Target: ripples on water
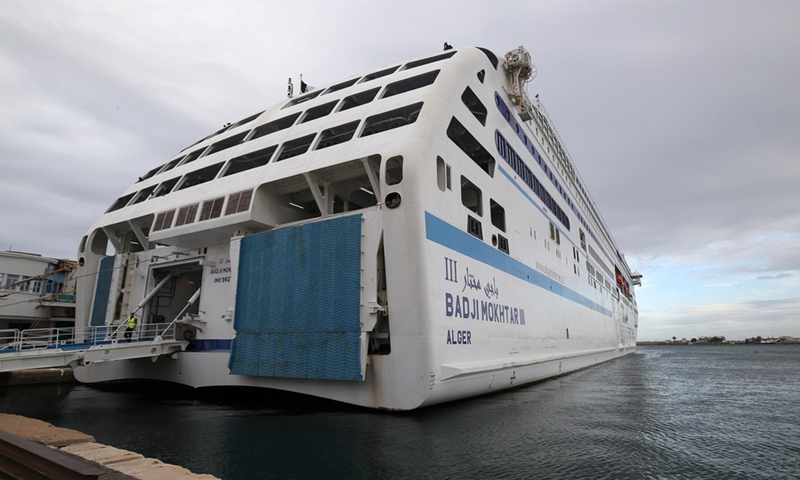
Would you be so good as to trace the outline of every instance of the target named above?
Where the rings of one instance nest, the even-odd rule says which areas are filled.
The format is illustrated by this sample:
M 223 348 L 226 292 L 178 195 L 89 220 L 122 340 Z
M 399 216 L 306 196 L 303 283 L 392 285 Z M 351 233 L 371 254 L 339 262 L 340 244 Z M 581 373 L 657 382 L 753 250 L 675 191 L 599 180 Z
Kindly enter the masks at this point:
M 0 391 L 0 410 L 38 418 L 94 435 L 100 441 L 230 480 L 327 478 L 356 479 L 756 479 L 800 479 L 800 345 L 769 345 L 765 346 L 676 346 L 640 347 L 638 353 L 564 377 L 504 393 L 401 414 L 376 412 L 284 395 L 276 396 L 259 391 L 232 389 L 196 397 L 189 391 L 151 383 L 99 389 L 80 385 L 20 387 Z

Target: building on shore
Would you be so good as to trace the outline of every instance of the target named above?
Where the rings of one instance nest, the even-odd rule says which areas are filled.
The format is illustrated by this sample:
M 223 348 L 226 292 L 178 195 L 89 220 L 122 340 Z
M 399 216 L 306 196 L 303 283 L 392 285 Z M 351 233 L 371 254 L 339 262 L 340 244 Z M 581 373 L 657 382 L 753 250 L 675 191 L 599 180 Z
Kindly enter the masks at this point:
M 75 309 L 74 281 L 71 277 L 75 264 L 72 260 L 49 258 L 38 254 L 12 251 L 0 251 L 0 330 L 17 329 L 74 327 Z

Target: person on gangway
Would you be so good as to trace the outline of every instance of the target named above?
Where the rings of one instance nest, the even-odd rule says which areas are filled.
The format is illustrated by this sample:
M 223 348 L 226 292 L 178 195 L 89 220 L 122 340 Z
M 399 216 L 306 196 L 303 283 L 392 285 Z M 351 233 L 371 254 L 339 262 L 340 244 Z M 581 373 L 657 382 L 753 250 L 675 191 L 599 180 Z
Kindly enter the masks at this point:
M 127 342 L 131 342 L 132 335 L 136 328 L 137 324 L 137 318 L 135 312 L 131 312 L 126 322 L 126 330 L 124 336 Z

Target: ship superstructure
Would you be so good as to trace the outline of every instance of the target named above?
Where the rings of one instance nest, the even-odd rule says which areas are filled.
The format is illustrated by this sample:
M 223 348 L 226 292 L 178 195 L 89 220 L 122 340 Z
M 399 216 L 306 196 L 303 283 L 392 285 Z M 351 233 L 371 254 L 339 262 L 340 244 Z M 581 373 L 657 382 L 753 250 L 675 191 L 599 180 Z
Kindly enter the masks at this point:
M 186 350 L 160 358 L 84 364 L 76 368 L 76 377 L 87 382 L 135 378 L 162 379 L 198 387 L 232 385 L 282 389 L 370 407 L 406 410 L 517 386 L 606 361 L 635 350 L 638 314 L 633 287 L 641 276 L 631 273 L 541 103 L 529 100 L 522 87 L 534 68 L 522 47 L 501 58 L 484 48 L 460 48 L 384 67 L 284 101 L 217 131 L 143 174 L 99 219 L 80 243 L 76 324 L 115 333 L 132 312 L 146 325 L 169 325 Z

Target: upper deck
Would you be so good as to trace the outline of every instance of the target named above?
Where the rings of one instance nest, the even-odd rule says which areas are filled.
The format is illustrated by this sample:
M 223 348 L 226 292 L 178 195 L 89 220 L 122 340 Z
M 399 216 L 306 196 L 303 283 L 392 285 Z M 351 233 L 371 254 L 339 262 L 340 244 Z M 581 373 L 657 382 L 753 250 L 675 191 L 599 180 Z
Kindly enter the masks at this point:
M 392 130 L 406 126 L 401 135 L 409 136 L 408 127 L 417 122 L 429 88 L 446 69 L 454 69 L 446 63 L 460 52 L 451 51 L 385 67 L 288 100 L 217 131 L 144 174 L 109 208 L 93 227 L 105 229 L 110 241 L 126 250 L 124 234 L 132 234 L 134 245 L 154 242 L 181 245 L 196 243 L 191 234 L 225 227 L 227 238 L 237 228 L 266 228 L 332 213 L 374 206 L 378 203 L 380 158 L 378 146 L 397 139 L 388 138 Z M 320 209 L 315 197 L 328 197 L 332 202 Z
M 284 101 L 214 132 L 141 176 L 100 218 L 91 230 L 102 234 L 91 242 L 93 253 L 104 254 L 106 240 L 119 252 L 147 250 L 160 243 L 190 248 L 228 239 L 236 232 L 265 230 L 292 223 L 375 206 L 382 202 L 381 184 L 391 184 L 393 172 L 403 164 L 399 145 L 429 138 L 450 115 L 444 113 L 442 98 L 458 98 L 464 88 L 464 76 L 483 71 L 488 86 L 501 101 L 510 88 L 501 60 L 486 49 L 462 48 L 387 66 Z M 552 205 L 569 213 L 560 222 L 570 231 L 570 217 L 578 222 L 605 255 L 630 275 L 626 265 L 541 106 L 531 121 L 523 122 L 508 112 L 504 114 L 524 145 L 528 145 L 544 171 L 543 181 L 550 186 Z M 491 97 L 482 99 L 491 109 Z M 80 251 L 87 247 L 85 238 Z M 600 265 L 605 263 L 595 254 Z

